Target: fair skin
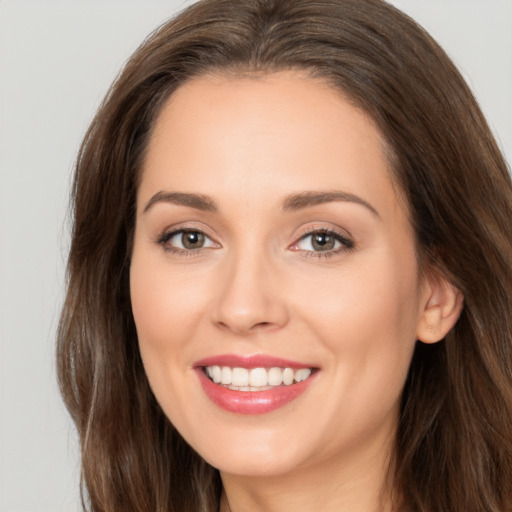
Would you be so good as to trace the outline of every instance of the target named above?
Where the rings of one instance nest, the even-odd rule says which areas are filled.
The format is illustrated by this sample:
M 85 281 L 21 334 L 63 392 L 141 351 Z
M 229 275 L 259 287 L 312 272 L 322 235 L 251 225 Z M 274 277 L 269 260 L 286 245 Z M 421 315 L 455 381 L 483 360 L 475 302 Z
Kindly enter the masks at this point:
M 189 444 L 207 461 L 220 470 L 224 488 L 221 511 L 391 511 L 387 474 L 397 425 L 400 396 L 417 338 L 429 343 L 441 340 L 456 320 L 462 299 L 442 278 L 420 277 L 412 228 L 391 180 L 383 139 L 370 118 L 321 81 L 290 71 L 255 77 L 203 76 L 180 86 L 160 113 L 149 143 L 137 198 L 137 216 L 130 276 L 132 305 L 144 366 L 154 392 L 163 410 Z M 195 362 L 220 355 L 251 356 L 261 354 L 295 361 L 315 371 L 305 390 L 292 400 L 272 410 L 252 415 L 222 408 L 203 391 Z

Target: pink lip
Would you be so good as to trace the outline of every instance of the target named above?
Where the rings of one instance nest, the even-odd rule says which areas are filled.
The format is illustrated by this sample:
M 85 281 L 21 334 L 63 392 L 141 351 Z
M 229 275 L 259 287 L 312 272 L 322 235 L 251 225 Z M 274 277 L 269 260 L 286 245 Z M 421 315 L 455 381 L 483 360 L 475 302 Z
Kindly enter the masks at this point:
M 295 369 L 306 368 L 313 368 L 315 365 L 275 357 L 263 354 L 259 354 L 250 356 L 241 356 L 233 354 L 224 354 L 222 355 L 214 356 L 203 359 L 194 363 L 193 367 L 219 366 L 240 367 L 249 369 L 256 368 L 267 368 L 276 367 L 285 368 L 287 367 Z
M 212 402 L 227 411 L 240 414 L 251 415 L 261 414 L 273 411 L 287 404 L 304 393 L 315 380 L 318 372 L 313 373 L 308 379 L 288 386 L 284 385 L 267 390 L 254 392 L 232 390 L 211 381 L 205 374 L 203 368 L 207 366 L 224 366 L 250 368 L 262 367 L 266 368 L 270 367 L 309 368 L 314 366 L 264 355 L 244 357 L 233 355 L 222 355 L 203 359 L 193 364 L 204 392 Z

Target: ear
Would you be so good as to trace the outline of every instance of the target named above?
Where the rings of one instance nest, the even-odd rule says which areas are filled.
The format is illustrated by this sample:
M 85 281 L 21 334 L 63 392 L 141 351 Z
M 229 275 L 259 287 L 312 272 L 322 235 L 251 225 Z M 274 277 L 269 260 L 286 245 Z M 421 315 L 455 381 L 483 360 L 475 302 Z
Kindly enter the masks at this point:
M 456 323 L 459 317 L 463 307 L 463 297 L 462 293 L 444 278 L 433 272 L 425 278 L 422 296 L 422 308 L 419 316 L 416 335 L 417 339 L 425 343 L 435 343 L 443 339 Z

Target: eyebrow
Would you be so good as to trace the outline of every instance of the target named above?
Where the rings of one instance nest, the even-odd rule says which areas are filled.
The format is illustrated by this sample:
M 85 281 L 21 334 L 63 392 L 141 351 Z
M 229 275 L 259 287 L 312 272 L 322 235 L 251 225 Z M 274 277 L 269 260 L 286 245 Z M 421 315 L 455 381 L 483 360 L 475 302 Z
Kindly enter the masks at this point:
M 145 213 L 158 203 L 167 203 L 190 207 L 203 211 L 212 212 L 216 212 L 218 209 L 216 204 L 212 199 L 207 196 L 191 193 L 159 191 L 150 198 L 143 211 Z
M 300 193 L 288 196 L 283 203 L 283 211 L 285 212 L 298 210 L 322 204 L 333 202 L 348 202 L 358 204 L 368 209 L 373 214 L 380 218 L 378 211 L 368 202 L 356 195 L 341 191 L 328 191 L 324 192 L 310 191 Z
M 358 196 L 353 194 L 341 191 L 307 191 L 287 196 L 284 201 L 282 208 L 283 212 L 291 212 L 318 205 L 333 202 L 351 202 L 365 207 L 372 213 L 378 217 L 380 216 L 376 209 L 366 201 Z M 215 202 L 209 197 L 204 195 L 192 193 L 159 191 L 150 198 L 143 211 L 144 213 L 151 209 L 156 203 L 167 203 L 194 208 L 202 211 L 213 212 L 217 212 L 218 208 Z

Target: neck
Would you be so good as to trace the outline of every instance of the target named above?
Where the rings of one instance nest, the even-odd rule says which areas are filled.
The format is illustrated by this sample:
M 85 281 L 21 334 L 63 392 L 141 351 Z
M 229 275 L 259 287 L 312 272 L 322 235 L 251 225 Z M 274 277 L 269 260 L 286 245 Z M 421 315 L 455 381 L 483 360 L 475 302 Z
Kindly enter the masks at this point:
M 364 455 L 359 450 L 351 456 L 335 457 L 279 475 L 245 476 L 222 473 L 223 491 L 219 512 L 281 512 L 291 510 L 295 512 L 309 512 L 314 509 L 329 512 L 397 512 L 400 508 L 393 500 L 393 486 L 391 480 L 390 458 L 391 446 L 381 445 L 374 450 L 368 449 Z

